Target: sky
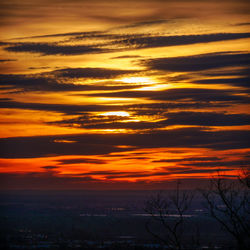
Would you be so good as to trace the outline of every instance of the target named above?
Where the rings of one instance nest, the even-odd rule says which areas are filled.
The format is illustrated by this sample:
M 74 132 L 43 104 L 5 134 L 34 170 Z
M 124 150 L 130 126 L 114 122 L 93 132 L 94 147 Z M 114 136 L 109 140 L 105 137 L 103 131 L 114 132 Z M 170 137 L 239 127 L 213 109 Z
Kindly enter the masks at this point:
M 194 188 L 205 183 L 220 170 L 228 178 L 236 178 L 240 169 L 250 167 L 249 148 L 250 110 L 249 106 L 250 22 L 250 2 L 237 0 L 192 0 L 130 0 L 109 1 L 99 0 L 86 1 L 74 0 L 2 0 L 0 4 L 0 141 L 0 189 L 168 189 L 178 180 L 187 188 Z

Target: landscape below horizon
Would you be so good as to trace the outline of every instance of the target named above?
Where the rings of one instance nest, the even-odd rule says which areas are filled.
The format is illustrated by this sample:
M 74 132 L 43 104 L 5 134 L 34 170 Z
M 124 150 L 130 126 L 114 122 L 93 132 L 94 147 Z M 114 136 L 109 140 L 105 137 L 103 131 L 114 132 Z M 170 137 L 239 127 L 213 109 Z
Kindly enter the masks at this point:
M 145 211 L 145 204 L 156 195 L 159 191 L 146 191 L 142 190 L 138 191 L 120 190 L 107 191 L 59 190 L 61 191 L 33 190 L 20 191 L 14 190 L 8 191 L 0 191 L 0 247 L 3 249 L 59 249 L 63 250 L 84 249 L 128 250 L 167 249 L 174 249 L 161 242 L 146 230 L 146 224 L 151 222 L 151 215 Z M 223 230 L 219 223 L 209 216 L 203 204 L 204 200 L 200 194 L 196 192 L 192 204 L 185 213 L 185 221 L 184 225 L 185 229 L 182 236 L 183 240 L 189 247 L 184 249 L 194 250 L 207 249 L 235 250 L 235 244 L 228 232 Z M 178 213 L 174 208 L 171 208 L 169 216 L 167 218 L 168 224 L 175 223 Z M 160 225 L 152 223 L 152 229 L 158 234 L 166 235 L 166 229 Z M 171 190 L 164 193 L 166 196 L 173 194 Z

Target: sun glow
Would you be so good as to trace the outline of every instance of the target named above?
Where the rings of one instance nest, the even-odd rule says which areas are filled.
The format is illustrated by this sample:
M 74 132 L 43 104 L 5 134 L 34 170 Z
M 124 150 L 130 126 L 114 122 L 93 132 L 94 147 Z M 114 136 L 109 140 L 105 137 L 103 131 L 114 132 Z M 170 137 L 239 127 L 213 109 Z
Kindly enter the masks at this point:
M 118 81 L 121 81 L 125 83 L 136 83 L 151 84 L 153 83 L 152 79 L 151 79 L 147 77 L 125 77 L 127 78 L 123 78 Z
M 99 115 L 108 116 L 118 116 L 127 117 L 131 115 L 127 112 L 123 111 L 115 111 L 111 112 L 106 112 Z

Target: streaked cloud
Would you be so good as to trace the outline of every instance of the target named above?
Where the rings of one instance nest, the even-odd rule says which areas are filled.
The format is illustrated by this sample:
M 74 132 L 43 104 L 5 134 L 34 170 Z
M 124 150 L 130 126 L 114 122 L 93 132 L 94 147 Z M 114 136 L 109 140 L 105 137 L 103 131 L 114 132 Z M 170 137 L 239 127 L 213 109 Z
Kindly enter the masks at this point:
M 124 50 L 130 50 L 150 48 L 164 47 L 195 44 L 202 43 L 208 43 L 212 42 L 233 40 L 245 38 L 250 38 L 250 33 L 218 33 L 212 34 L 190 35 L 166 36 L 157 36 L 149 34 L 118 35 L 116 34 L 104 34 L 100 32 L 88 33 L 82 32 L 84 33 L 71 33 L 48 35 L 43 37 L 72 36 L 70 40 L 84 40 L 87 38 L 104 39 L 110 40 L 103 44 L 97 41 L 92 45 L 68 45 L 57 43 L 44 43 L 28 42 L 8 43 L 4 43 L 1 45 L 8 45 L 4 49 L 10 52 L 17 52 L 38 53 L 45 56 L 48 55 L 60 55 L 65 56 L 89 54 L 109 53 Z
M 102 53 L 106 53 L 110 51 L 106 49 L 102 49 L 94 46 L 80 45 L 61 45 L 54 43 L 24 43 L 15 43 L 5 48 L 5 50 L 9 51 L 10 52 L 21 52 L 38 53 L 42 55 L 81 55 L 85 54 Z
M 123 145 L 140 148 L 187 147 L 195 148 L 200 147 L 210 148 L 215 150 L 232 149 L 241 149 L 248 148 L 249 144 L 249 131 L 239 130 L 211 131 L 200 128 L 182 128 L 163 131 L 155 131 L 142 134 L 92 134 L 57 136 L 55 136 L 4 138 L 0 138 L 0 145 L 3 150 L 1 152 L 0 157 L 5 158 L 25 158 L 44 157 L 48 155 L 89 155 L 108 154 L 114 152 L 123 152 L 131 149 L 116 146 Z M 75 141 L 75 143 L 55 143 L 54 140 L 66 140 Z M 150 144 L 146 143 L 150 141 Z
M 149 68 L 149 69 L 156 70 L 175 72 L 195 72 L 204 70 L 221 68 L 228 67 L 249 66 L 250 62 L 249 58 L 250 58 L 248 53 L 237 53 L 223 52 L 221 53 L 214 53 L 204 54 L 192 56 L 184 56 L 168 58 L 157 58 L 143 61 L 143 64 Z
M 139 71 L 127 70 L 120 70 L 101 68 L 66 68 L 62 69 L 38 74 L 32 74 L 28 75 L 24 74 L 4 74 L 0 75 L 1 79 L 0 82 L 2 86 L 6 86 L 6 88 L 13 89 L 17 89 L 28 91 L 84 91 L 97 90 L 116 90 L 123 89 L 132 88 L 135 87 L 130 85 L 123 86 L 119 85 L 119 86 L 112 85 L 114 86 L 87 84 L 76 84 L 68 81 L 71 79 L 79 79 L 83 78 L 96 79 L 110 79 L 118 76 L 135 73 Z
M 153 100 L 172 101 L 177 100 L 182 101 L 189 99 L 199 102 L 224 101 L 230 101 L 245 102 L 249 101 L 249 96 L 239 95 L 241 91 L 235 91 L 226 89 L 220 90 L 222 89 L 216 89 L 194 88 L 175 88 L 173 89 L 169 89 L 161 91 L 125 91 L 105 93 L 91 94 L 94 96 L 116 97 L 133 98 L 145 98 Z

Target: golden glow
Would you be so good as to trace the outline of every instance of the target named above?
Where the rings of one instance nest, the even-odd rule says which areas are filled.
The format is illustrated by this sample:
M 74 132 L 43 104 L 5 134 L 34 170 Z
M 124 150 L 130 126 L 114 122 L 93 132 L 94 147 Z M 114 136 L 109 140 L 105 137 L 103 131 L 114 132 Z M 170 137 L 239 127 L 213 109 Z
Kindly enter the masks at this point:
M 139 88 L 136 90 L 143 91 L 158 91 L 168 89 L 173 88 L 173 85 L 171 84 L 159 84 L 157 85 L 147 86 Z
M 119 80 L 117 81 L 121 81 L 125 83 L 130 83 L 145 84 L 152 84 L 153 82 L 150 78 L 146 77 L 124 77 L 126 78 L 122 78 Z
M 106 112 L 99 115 L 108 116 L 119 116 L 124 117 L 128 117 L 131 115 L 127 112 L 123 111 L 116 111 L 112 112 Z

